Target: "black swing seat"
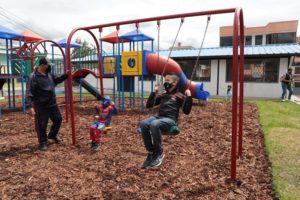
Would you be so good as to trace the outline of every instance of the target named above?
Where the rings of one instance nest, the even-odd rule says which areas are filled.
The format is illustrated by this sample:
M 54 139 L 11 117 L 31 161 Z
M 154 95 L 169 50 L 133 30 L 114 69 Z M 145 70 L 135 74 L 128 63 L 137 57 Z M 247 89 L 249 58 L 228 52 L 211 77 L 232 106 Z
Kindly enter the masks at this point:
M 164 135 L 178 135 L 180 132 L 181 130 L 177 127 L 179 126 L 174 125 L 172 126 L 171 126 L 169 130 L 166 132 L 161 133 Z

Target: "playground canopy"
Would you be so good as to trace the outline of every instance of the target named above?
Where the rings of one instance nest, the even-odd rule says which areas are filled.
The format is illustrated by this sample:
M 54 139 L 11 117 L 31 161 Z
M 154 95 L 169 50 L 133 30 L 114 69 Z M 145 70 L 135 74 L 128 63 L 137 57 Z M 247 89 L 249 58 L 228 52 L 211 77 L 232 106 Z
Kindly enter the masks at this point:
M 114 44 L 122 41 L 121 37 L 119 36 L 117 31 L 115 31 L 101 38 L 100 40 L 106 42 Z M 126 40 L 124 41 L 123 39 L 123 42 L 129 42 Z
M 0 26 L 0 38 L 3 39 L 11 39 L 23 37 L 20 34 L 8 28 L 1 25 Z
M 146 35 L 139 30 L 137 29 L 134 30 L 129 32 L 122 35 L 121 38 L 129 41 L 152 41 L 155 40 L 151 37 L 147 35 Z
M 27 42 L 31 43 L 39 41 L 44 40 L 44 38 L 37 34 L 31 31 L 24 31 L 20 34 L 22 35 L 22 40 L 26 41 Z
M 57 42 L 61 47 L 66 48 L 67 44 L 67 42 L 66 38 L 62 39 L 61 40 Z M 77 48 L 81 46 L 81 45 L 75 42 L 72 42 L 71 40 L 70 47 L 71 48 Z

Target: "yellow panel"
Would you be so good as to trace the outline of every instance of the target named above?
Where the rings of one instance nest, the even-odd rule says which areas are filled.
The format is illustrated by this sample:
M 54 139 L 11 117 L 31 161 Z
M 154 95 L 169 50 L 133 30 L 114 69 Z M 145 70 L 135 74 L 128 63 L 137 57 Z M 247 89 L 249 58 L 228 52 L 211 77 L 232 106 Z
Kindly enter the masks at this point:
M 116 59 L 113 57 L 105 57 L 104 60 L 104 74 L 113 74 L 115 73 Z
M 142 51 L 129 51 L 127 52 L 123 52 L 122 55 L 122 75 L 127 76 L 138 76 L 142 75 Z

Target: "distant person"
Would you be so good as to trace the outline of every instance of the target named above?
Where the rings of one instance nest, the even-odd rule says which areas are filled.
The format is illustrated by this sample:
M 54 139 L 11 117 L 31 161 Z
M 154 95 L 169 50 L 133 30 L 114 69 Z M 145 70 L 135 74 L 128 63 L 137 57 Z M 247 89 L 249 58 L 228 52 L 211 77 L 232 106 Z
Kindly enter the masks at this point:
M 90 139 L 92 140 L 91 145 L 91 149 L 95 151 L 99 149 L 101 145 L 101 137 L 104 132 L 104 129 L 109 126 L 112 118 L 112 115 L 117 113 L 117 109 L 115 108 L 114 103 L 115 102 L 111 101 L 109 96 L 105 96 L 104 98 L 100 100 L 100 103 L 96 103 L 95 106 L 95 110 L 97 115 L 95 117 L 96 121 L 91 125 L 90 130 Z
M 226 100 L 230 101 L 232 97 L 232 87 L 233 86 L 229 85 L 227 86 L 226 99 Z
M 158 115 L 143 120 L 140 125 L 141 132 L 146 150 L 148 151 L 148 155 L 142 166 L 143 169 L 154 168 L 160 166 L 162 162 L 164 157 L 162 143 L 162 137 L 161 139 L 162 132 L 168 132 L 172 127 L 176 126 L 179 115 L 179 111 L 181 107 L 185 114 L 189 114 L 191 110 L 192 106 L 192 101 L 191 92 L 188 88 L 185 92 L 185 95 L 179 91 L 178 87 L 179 77 L 175 74 L 166 74 L 165 79 L 164 87 L 166 92 L 158 96 L 159 86 L 155 86 L 155 92 L 151 93 L 147 101 L 146 107 L 149 108 L 160 104 Z
M 53 65 L 47 57 L 42 57 L 39 61 L 38 67 L 35 71 L 31 73 L 27 87 L 26 96 L 26 104 L 31 107 L 30 111 L 32 115 L 36 115 L 36 128 L 40 150 L 45 151 L 48 149 L 48 143 L 46 131 L 49 117 L 53 123 L 51 127 L 50 131 L 48 135 L 48 139 L 54 140 L 56 144 L 60 144 L 61 140 L 58 132 L 60 128 L 62 121 L 62 117 L 56 101 L 55 86 L 63 81 L 68 78 L 67 74 L 57 77 L 51 74 L 51 68 Z
M 289 67 L 288 72 L 281 76 L 280 81 L 281 81 L 282 91 L 281 100 L 284 101 L 285 101 L 287 92 L 288 89 L 289 92 L 288 99 L 290 102 L 291 98 L 292 94 L 293 96 L 293 90 L 292 86 L 293 82 L 293 76 L 292 72 L 293 72 L 292 68 L 290 68 Z

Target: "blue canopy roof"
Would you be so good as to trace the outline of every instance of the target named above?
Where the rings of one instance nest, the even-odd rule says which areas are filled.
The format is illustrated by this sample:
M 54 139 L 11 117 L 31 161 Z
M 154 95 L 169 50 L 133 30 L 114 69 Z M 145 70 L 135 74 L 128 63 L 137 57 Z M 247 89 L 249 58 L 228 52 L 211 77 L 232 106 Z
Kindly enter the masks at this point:
M 61 47 L 66 48 L 67 44 L 67 42 L 66 38 L 62 39 L 61 40 L 57 42 Z M 71 41 L 70 47 L 73 48 L 77 48 L 81 46 L 81 45 L 75 42 L 73 42 Z
M 146 35 L 139 30 L 137 29 L 136 29 L 132 31 L 124 34 L 120 37 L 123 39 L 125 39 L 129 41 L 148 41 L 155 40 L 151 37 Z
M 0 38 L 3 39 L 10 39 L 23 37 L 20 34 L 12 30 L 1 25 L 0 26 Z

